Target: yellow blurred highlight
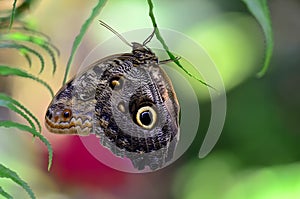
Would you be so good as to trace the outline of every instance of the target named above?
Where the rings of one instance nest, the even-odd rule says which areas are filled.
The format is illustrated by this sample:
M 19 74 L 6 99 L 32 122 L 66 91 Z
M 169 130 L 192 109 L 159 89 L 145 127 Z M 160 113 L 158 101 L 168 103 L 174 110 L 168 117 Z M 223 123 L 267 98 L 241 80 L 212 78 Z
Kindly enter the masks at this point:
M 231 13 L 229 14 L 223 14 L 205 22 L 201 22 L 185 32 L 205 49 L 215 64 L 221 74 L 227 90 L 231 89 L 238 85 L 249 77 L 254 76 L 255 72 L 261 67 L 261 63 L 263 63 L 263 36 L 259 27 L 254 18 L 241 13 Z

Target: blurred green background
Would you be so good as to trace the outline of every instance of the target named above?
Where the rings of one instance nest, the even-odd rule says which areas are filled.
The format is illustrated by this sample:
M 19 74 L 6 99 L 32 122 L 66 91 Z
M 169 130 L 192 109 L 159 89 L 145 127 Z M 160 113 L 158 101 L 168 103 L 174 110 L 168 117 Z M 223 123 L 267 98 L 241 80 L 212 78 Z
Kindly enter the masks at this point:
M 0 151 L 0 159 L 1 163 L 14 170 L 28 183 L 39 198 L 52 199 L 86 198 L 125 199 L 148 199 L 152 198 L 171 199 L 283 199 L 300 199 L 300 125 L 300 94 L 299 90 L 300 76 L 300 36 L 300 2 L 296 0 L 273 0 L 269 2 L 275 40 L 275 48 L 269 71 L 261 80 L 254 76 L 262 67 L 264 56 L 264 40 L 262 30 L 240 0 L 229 0 L 173 1 L 161 0 L 154 2 L 156 19 L 160 27 L 172 29 L 186 34 L 206 49 L 221 73 L 227 92 L 227 114 L 224 128 L 221 137 L 213 151 L 203 159 L 198 159 L 198 153 L 210 119 L 210 103 L 206 93 L 198 93 L 201 113 L 201 120 L 198 134 L 192 145 L 184 155 L 172 165 L 153 173 L 143 174 L 128 174 L 110 169 L 93 158 L 86 150 L 76 136 L 53 135 L 44 130 L 44 134 L 50 140 L 54 150 L 53 168 L 47 172 L 47 153 L 45 147 L 38 141 L 32 141 L 32 137 L 27 134 L 1 128 Z M 65 0 L 61 1 L 37 1 L 24 16 L 32 26 L 50 36 L 51 40 L 62 52 L 58 60 L 59 69 L 55 76 L 52 76 L 50 67 L 39 77 L 50 83 L 56 92 L 61 85 L 65 67 L 73 41 L 84 21 L 89 15 L 96 1 Z M 142 28 L 152 27 L 148 14 L 148 6 L 146 1 L 136 0 L 125 1 L 109 0 L 97 19 L 101 19 L 121 32 Z M 0 77 L 0 91 L 7 93 L 24 104 L 43 121 L 45 110 L 51 99 L 44 88 L 31 81 L 12 77 Z M 112 36 L 110 32 L 101 28 L 96 19 L 83 39 L 76 55 L 71 74 L 75 73 L 81 62 L 96 45 Z M 0 63 L 19 65 L 27 70 L 24 59 L 12 50 L 1 50 L 0 55 Z M 26 192 L 6 179 L 0 179 L 0 185 L 17 198 L 27 198 Z M 4 109 L 0 109 L 0 119 L 9 119 L 18 120 L 15 115 Z M 30 73 L 38 74 L 38 67 L 33 66 Z M 199 90 L 203 89 L 203 85 L 198 84 Z

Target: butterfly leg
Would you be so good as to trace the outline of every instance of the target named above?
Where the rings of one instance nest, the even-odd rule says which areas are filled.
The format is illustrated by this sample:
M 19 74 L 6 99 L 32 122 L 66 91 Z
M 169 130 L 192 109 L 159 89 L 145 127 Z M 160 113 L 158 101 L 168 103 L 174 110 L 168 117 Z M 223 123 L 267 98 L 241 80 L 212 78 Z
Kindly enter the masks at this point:
M 177 61 L 181 59 L 181 57 L 175 57 L 175 59 L 171 59 L 163 60 L 159 61 L 159 64 L 167 64 L 168 63 Z

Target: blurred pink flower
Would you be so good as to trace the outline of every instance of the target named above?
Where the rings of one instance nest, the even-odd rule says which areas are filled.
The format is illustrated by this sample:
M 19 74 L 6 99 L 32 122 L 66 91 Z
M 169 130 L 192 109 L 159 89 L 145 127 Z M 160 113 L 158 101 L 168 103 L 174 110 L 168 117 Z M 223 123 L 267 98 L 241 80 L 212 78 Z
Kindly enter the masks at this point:
M 91 155 L 81 141 L 80 137 L 76 136 L 66 136 L 65 141 L 60 143 L 64 145 L 64 146 L 55 147 L 54 143 L 54 154 L 52 167 L 50 173 L 60 185 L 65 186 L 79 186 L 83 188 L 89 189 L 114 189 L 119 186 L 123 185 L 126 179 L 126 173 L 121 172 L 113 169 L 105 165 Z M 98 140 L 100 148 L 100 142 Z

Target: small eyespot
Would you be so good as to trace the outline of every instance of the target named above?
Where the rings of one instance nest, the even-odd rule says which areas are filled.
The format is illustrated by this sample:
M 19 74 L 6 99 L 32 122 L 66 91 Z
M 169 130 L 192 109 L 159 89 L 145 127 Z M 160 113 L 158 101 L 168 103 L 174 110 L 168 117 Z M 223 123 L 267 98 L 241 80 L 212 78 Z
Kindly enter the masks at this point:
M 66 119 L 70 118 L 72 114 L 72 111 L 68 109 L 65 109 L 63 112 L 63 117 Z
M 157 117 L 156 111 L 151 107 L 149 106 L 144 106 L 139 109 L 136 114 L 136 120 L 137 124 L 146 129 L 151 129 L 154 125 L 156 123 Z
M 110 87 L 114 90 L 118 90 L 122 88 L 123 82 L 123 78 L 120 76 L 116 76 L 112 78 L 111 77 L 109 84 Z

